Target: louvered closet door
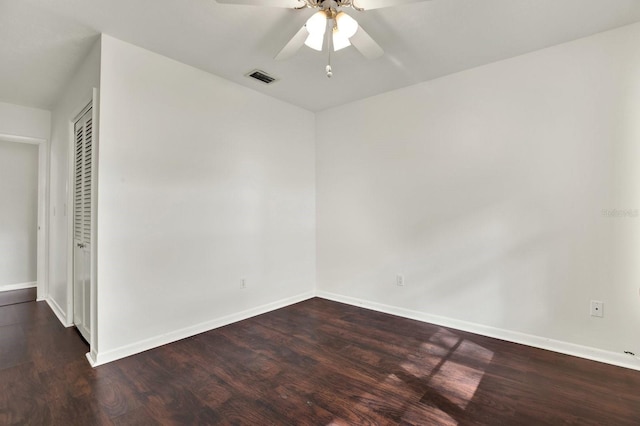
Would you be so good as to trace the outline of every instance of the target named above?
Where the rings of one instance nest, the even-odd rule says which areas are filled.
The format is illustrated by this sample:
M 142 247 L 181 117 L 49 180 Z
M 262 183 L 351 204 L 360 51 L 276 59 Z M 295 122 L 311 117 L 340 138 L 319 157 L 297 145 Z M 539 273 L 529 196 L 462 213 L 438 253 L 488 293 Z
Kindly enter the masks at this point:
M 91 108 L 76 122 L 74 129 L 74 180 L 73 184 L 74 192 L 73 221 L 74 249 L 74 275 L 73 279 L 74 285 L 74 323 L 82 335 L 87 341 L 91 343 L 90 326 L 91 313 L 90 308 L 91 283 L 90 279 L 91 243 L 92 180 L 93 128 Z

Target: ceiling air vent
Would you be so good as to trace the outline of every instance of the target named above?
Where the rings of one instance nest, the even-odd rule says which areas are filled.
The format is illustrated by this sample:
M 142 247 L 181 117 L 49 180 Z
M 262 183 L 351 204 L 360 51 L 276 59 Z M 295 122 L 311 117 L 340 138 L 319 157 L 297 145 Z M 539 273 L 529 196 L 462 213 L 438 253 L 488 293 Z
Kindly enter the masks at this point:
M 270 84 L 278 80 L 277 78 L 271 76 L 264 71 L 256 69 L 246 74 L 246 76 L 257 80 L 265 84 Z

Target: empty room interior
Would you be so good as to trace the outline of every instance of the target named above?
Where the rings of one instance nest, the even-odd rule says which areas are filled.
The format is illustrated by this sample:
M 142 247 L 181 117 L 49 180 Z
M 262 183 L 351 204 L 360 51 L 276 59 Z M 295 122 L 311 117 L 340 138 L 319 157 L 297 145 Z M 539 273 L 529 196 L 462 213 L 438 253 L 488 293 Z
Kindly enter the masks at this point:
M 195 424 L 278 425 L 639 425 L 640 415 L 640 1 L 629 0 L 0 0 L 0 424 L 112 425 Z

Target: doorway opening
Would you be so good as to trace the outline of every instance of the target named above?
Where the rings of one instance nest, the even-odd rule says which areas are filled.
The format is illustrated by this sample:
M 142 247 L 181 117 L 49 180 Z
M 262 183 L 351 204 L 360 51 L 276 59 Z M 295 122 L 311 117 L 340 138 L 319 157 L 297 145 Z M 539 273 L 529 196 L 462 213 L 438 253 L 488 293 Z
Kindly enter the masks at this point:
M 7 193 L 2 195 L 7 208 L 11 208 L 14 214 L 7 212 L 3 216 L 7 228 L 2 235 L 16 234 L 4 241 L 9 245 L 10 252 L 2 255 L 3 259 L 10 262 L 10 267 L 0 269 L 10 275 L 0 280 L 0 292 L 28 289 L 30 295 L 36 288 L 37 300 L 44 300 L 47 294 L 47 272 L 48 268 L 47 229 L 48 153 L 48 140 L 18 135 L 0 134 L 0 145 L 14 155 L 3 155 L 3 159 L 14 158 L 0 168 L 11 176 L 2 179 Z M 11 260 L 12 256 L 20 258 Z M 24 175 L 22 180 L 19 176 Z

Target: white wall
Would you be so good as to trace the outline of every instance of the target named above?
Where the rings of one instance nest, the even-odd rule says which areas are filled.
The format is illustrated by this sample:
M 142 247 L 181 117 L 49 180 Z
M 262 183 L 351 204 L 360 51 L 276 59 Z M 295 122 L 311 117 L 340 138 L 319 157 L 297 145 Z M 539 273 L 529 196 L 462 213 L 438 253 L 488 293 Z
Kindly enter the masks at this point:
M 12 104 L 0 102 L 0 134 L 4 135 L 34 138 L 48 140 L 50 133 L 50 126 L 51 114 L 49 111 Z
M 68 197 L 69 175 L 68 163 L 69 151 L 69 144 L 73 137 L 70 124 L 83 107 L 91 101 L 93 87 L 99 87 L 100 77 L 100 42 L 98 41 L 92 48 L 89 54 L 61 94 L 52 109 L 51 143 L 50 154 L 50 196 L 49 215 L 50 233 L 49 248 L 50 252 L 49 265 L 49 279 L 47 300 L 66 325 L 72 323 L 72 307 L 69 303 L 67 286 L 68 234 L 68 213 L 72 210 L 67 205 Z
M 3 141 L 0 136 L 0 287 L 0 291 L 13 288 L 17 285 L 35 283 L 37 278 L 37 270 L 36 266 L 37 252 L 38 145 Z
M 604 217 L 602 209 L 639 209 L 640 201 L 640 24 L 623 28 L 324 111 L 317 115 L 317 153 L 318 289 L 323 295 L 402 313 L 489 330 L 493 327 L 513 336 L 521 333 L 619 353 L 626 349 L 640 354 L 640 273 L 640 217 Z M 590 299 L 605 301 L 605 318 L 589 317 Z M 395 276 L 404 273 L 406 286 L 396 287 Z
M 101 80 L 98 198 L 98 363 L 123 356 L 205 329 L 238 315 L 311 295 L 315 284 L 315 213 L 314 114 L 108 36 L 103 36 Z M 241 278 L 246 278 L 247 288 L 240 289 Z

